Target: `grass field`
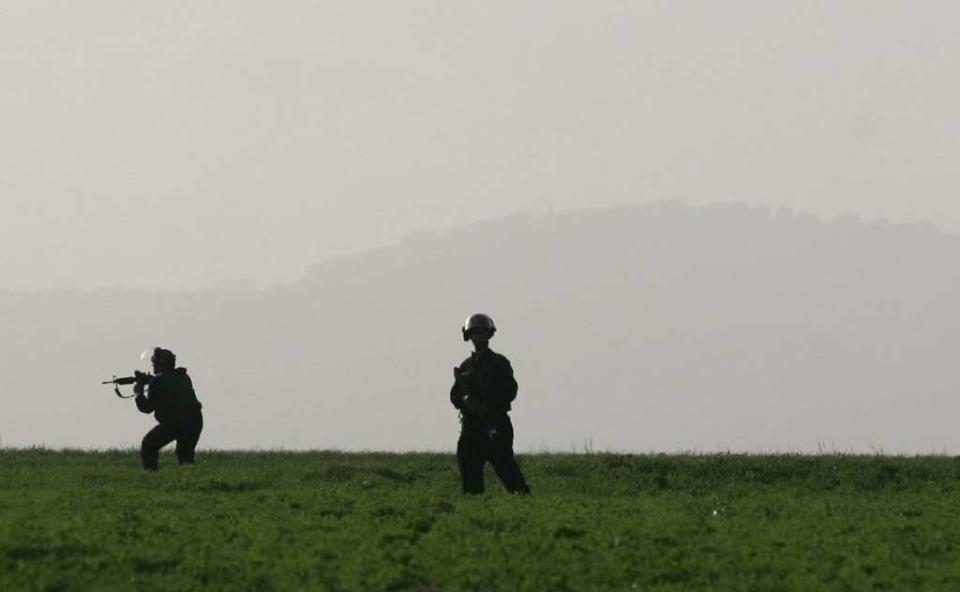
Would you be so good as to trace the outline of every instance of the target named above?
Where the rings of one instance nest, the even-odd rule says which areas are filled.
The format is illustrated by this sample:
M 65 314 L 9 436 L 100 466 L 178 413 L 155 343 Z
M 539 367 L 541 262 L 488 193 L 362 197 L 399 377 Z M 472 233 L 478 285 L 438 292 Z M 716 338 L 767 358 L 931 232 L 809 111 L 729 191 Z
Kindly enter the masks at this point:
M 0 590 L 373 590 L 960 590 L 960 460 L 951 457 L 671 455 L 539 455 L 520 458 L 535 495 L 529 498 L 508 496 L 488 473 L 488 493 L 481 497 L 461 497 L 454 457 L 440 454 L 244 453 L 202 452 L 197 465 L 181 468 L 166 454 L 158 474 L 141 472 L 134 451 L 96 453 L 0 450 Z

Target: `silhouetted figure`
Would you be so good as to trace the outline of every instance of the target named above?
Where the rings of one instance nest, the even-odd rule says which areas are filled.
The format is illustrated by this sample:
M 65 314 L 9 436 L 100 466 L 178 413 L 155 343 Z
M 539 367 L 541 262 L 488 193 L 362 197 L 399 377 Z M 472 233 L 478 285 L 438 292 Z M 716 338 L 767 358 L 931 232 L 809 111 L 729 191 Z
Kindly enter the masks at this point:
M 493 320 L 485 314 L 475 314 L 468 318 L 462 330 L 463 340 L 473 342 L 475 352 L 454 370 L 455 381 L 450 393 L 450 401 L 461 413 L 461 432 L 457 447 L 457 456 L 464 493 L 479 494 L 484 492 L 483 470 L 486 462 L 490 462 L 507 490 L 512 493 L 530 494 L 528 486 L 514 456 L 513 447 L 514 432 L 508 413 L 519 389 L 509 360 L 489 348 L 489 341 L 497 330 Z
M 154 376 L 146 387 L 146 396 L 142 383 L 134 387 L 137 408 L 144 413 L 154 413 L 158 424 L 144 436 L 141 446 L 141 457 L 144 469 L 157 470 L 160 449 L 176 439 L 176 454 L 180 464 L 193 464 L 195 451 L 203 426 L 201 407 L 193 388 L 192 382 L 185 368 L 176 368 L 176 356 L 170 350 L 155 348 L 150 359 Z

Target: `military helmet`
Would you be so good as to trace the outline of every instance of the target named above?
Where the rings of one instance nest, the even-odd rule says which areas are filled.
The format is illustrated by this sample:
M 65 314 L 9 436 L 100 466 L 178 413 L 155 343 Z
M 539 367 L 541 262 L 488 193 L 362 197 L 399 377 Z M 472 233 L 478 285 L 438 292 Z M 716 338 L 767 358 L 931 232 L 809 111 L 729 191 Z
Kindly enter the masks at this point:
M 462 333 L 464 341 L 469 341 L 469 332 L 474 329 L 484 329 L 488 330 L 491 336 L 495 333 L 497 329 L 493 320 L 490 316 L 480 313 L 476 313 L 467 318 L 462 329 Z
M 146 358 L 149 353 L 149 358 L 150 362 L 165 368 L 174 368 L 176 364 L 176 356 L 172 351 L 158 347 L 145 351 L 142 358 Z

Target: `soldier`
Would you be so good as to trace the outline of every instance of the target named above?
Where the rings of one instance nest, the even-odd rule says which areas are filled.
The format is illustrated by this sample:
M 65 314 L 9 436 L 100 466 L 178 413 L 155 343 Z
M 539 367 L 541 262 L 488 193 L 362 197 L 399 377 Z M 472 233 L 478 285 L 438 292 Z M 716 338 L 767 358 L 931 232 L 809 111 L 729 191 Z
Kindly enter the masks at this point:
M 138 382 L 134 388 L 137 408 L 144 413 L 154 413 L 158 424 L 146 434 L 142 441 L 141 456 L 143 467 L 148 470 L 157 470 L 160 449 L 176 439 L 176 456 L 180 464 L 193 464 L 196 447 L 203 427 L 202 407 L 195 394 L 191 380 L 185 368 L 176 368 L 176 357 L 172 351 L 155 347 L 150 357 L 154 375 L 147 386 L 147 394 L 144 394 L 144 385 Z
M 483 468 L 486 462 L 490 462 L 507 490 L 512 493 L 529 494 L 529 489 L 514 456 L 513 447 L 514 432 L 508 413 L 519 389 L 509 360 L 489 348 L 489 342 L 496 330 L 493 320 L 485 314 L 474 314 L 467 319 L 462 330 L 463 340 L 472 342 L 475 352 L 454 370 L 455 381 L 450 393 L 451 403 L 460 411 L 461 431 L 457 447 L 457 456 L 464 493 L 481 494 L 484 490 Z

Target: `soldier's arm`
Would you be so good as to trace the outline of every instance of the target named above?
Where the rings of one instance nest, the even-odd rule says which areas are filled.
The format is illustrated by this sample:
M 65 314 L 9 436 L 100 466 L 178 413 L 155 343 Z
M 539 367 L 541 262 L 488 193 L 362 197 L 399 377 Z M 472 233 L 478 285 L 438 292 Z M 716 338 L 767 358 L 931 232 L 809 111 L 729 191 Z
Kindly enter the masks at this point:
M 516 399 L 518 387 L 511 364 L 507 358 L 501 357 L 497 375 L 497 381 L 496 396 L 504 403 L 508 404 Z
M 142 385 L 137 385 L 133 388 L 136 394 L 135 401 L 138 410 L 144 413 L 152 413 L 155 409 L 152 400 L 144 394 Z
M 135 392 L 139 388 L 135 402 L 139 410 L 144 413 L 153 413 L 157 407 L 157 401 L 161 399 L 164 395 L 164 390 L 161 382 L 154 378 L 147 387 L 147 395 L 144 394 L 142 387 L 135 387 Z
M 511 402 L 516 399 L 518 391 L 518 384 L 515 378 L 511 363 L 505 359 L 506 367 L 507 384 L 506 388 L 509 399 Z
M 455 379 L 454 383 L 450 391 L 450 400 L 452 405 L 459 410 L 463 410 L 464 406 L 464 400 L 467 393 L 465 389 L 460 382 L 461 381 Z M 455 369 L 455 373 L 460 369 Z
M 147 397 L 142 394 L 136 395 L 135 402 L 137 407 L 140 412 L 145 413 L 151 413 L 156 409 L 154 409 L 151 401 Z

